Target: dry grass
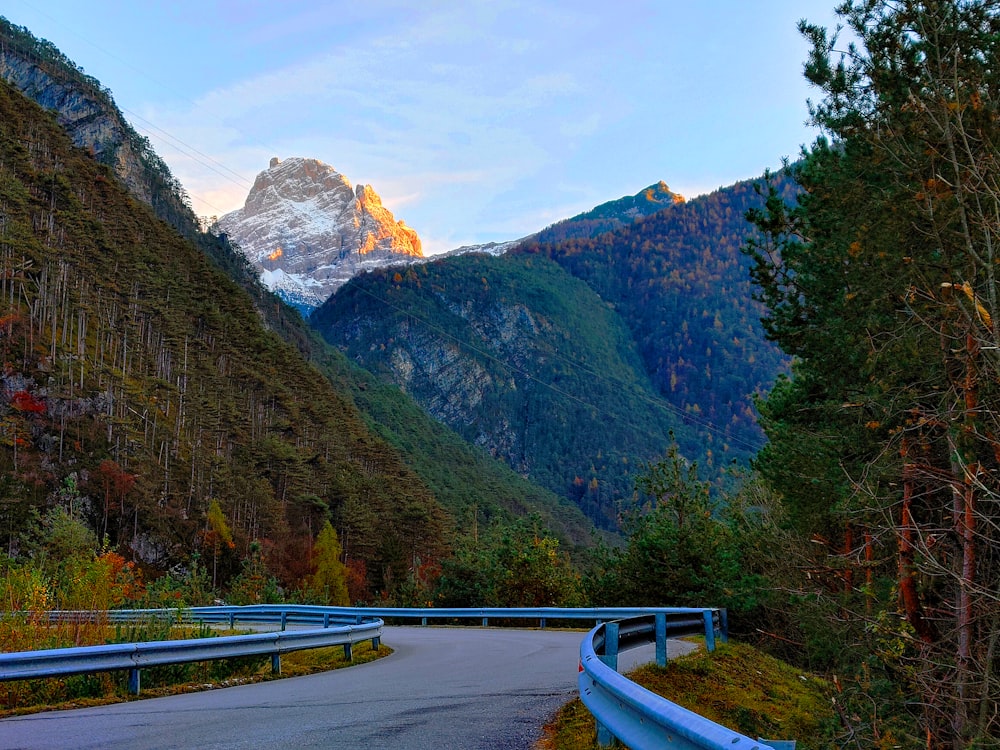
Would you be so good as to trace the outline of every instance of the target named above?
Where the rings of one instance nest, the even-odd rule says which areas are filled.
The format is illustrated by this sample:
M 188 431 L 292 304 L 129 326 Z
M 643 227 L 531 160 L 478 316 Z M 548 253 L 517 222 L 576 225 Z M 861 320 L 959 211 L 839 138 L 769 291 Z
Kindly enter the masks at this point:
M 702 650 L 671 661 L 663 668 L 653 665 L 644 666 L 629 674 L 630 679 L 650 690 L 717 723 L 751 737 L 797 740 L 800 750 L 824 750 L 833 746 L 831 739 L 837 727 L 836 717 L 830 701 L 830 687 L 823 681 L 747 646 L 727 643 L 710 655 Z M 562 708 L 546 728 L 536 750 L 597 750 L 595 720 L 577 698 Z
M 353 645 L 352 661 L 345 660 L 342 645 L 285 653 L 281 659 L 281 675 L 271 673 L 269 656 L 252 657 L 149 668 L 142 670 L 142 689 L 139 697 L 127 693 L 127 673 L 122 672 L 0 683 L 0 718 L 49 710 L 70 709 L 215 689 L 237 685 L 305 675 L 365 663 L 390 654 L 393 650 L 383 645 L 373 650 L 370 639 Z M 202 633 L 188 631 L 171 633 L 172 637 L 196 637 Z M 231 635 L 240 633 L 228 631 L 218 635 Z

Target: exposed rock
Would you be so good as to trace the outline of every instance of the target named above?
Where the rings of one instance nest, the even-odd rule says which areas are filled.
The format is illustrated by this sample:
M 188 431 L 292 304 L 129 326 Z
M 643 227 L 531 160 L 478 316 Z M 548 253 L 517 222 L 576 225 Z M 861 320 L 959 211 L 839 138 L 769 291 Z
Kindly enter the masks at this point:
M 228 234 L 260 272 L 262 280 L 273 291 L 303 309 L 318 306 L 340 286 L 361 271 L 423 257 L 420 240 L 415 231 L 393 217 L 371 186 L 359 184 L 355 190 L 346 178 L 331 167 L 315 159 L 293 158 L 282 160 L 272 158 L 268 169 L 258 175 L 243 207 L 219 218 L 219 229 Z
M 109 166 L 134 197 L 153 207 L 156 214 L 188 237 L 197 224 L 182 188 L 170 173 L 166 165 L 152 150 L 147 140 L 136 133 L 113 102 L 109 91 L 75 65 L 48 42 L 37 39 L 27 30 L 0 18 L 0 77 L 41 106 L 54 112 L 59 123 L 70 135 L 75 145 L 88 151 L 100 162 Z

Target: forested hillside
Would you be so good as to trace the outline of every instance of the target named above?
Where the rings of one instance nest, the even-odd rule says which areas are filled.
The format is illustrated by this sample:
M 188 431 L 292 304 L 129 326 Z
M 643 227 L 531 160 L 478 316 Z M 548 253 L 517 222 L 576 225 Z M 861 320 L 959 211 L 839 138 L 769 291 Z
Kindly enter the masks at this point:
M 92 399 L 73 418 L 89 418 L 93 435 L 105 434 L 106 445 L 89 449 L 89 461 L 80 457 L 85 442 L 63 440 L 69 414 L 61 410 L 59 462 L 50 461 L 49 385 L 31 371 L 30 357 L 9 369 L 23 379 L 7 390 L 15 422 L 25 393 L 43 393 L 29 410 L 31 438 L 9 439 L 17 467 L 7 477 L 6 548 L 14 555 L 33 532 L 35 519 L 58 507 L 82 512 L 107 544 L 147 564 L 151 574 L 211 549 L 216 584 L 223 586 L 231 574 L 250 563 L 258 573 L 279 573 L 280 582 L 292 586 L 314 565 L 309 552 L 322 523 L 331 518 L 342 536 L 345 561 L 351 565 L 354 596 L 390 596 L 449 549 L 454 535 L 536 514 L 539 532 L 553 533 L 569 545 L 590 545 L 592 527 L 573 505 L 523 479 L 431 419 L 400 391 L 380 384 L 328 346 L 288 307 L 261 286 L 252 267 L 225 239 L 201 231 L 179 188 L 152 200 L 149 210 L 121 208 L 127 197 L 114 192 L 115 209 L 99 205 L 90 190 L 76 191 L 88 197 L 64 205 L 53 196 L 51 232 L 71 215 L 80 222 L 72 256 L 46 238 L 40 243 L 49 253 L 30 260 L 33 269 L 62 253 L 64 285 L 82 271 L 95 286 L 108 268 L 102 256 L 89 257 L 101 244 L 105 218 L 133 211 L 134 242 L 144 249 L 113 265 L 112 287 L 127 296 L 115 304 L 101 332 L 114 351 L 97 355 L 101 366 L 119 356 L 129 369 L 117 393 L 84 365 L 72 382 L 74 398 Z M 109 93 L 48 43 L 2 21 L 3 74 L 55 109 L 59 122 L 90 152 L 124 153 L 121 144 L 88 142 L 86 129 L 72 127 L 82 111 L 108 138 L 138 139 L 115 107 Z M 28 195 L 40 190 L 32 180 L 50 180 L 72 164 L 76 180 L 96 168 L 94 180 L 111 191 L 117 180 L 57 137 L 48 117 L 5 88 L 12 108 L 31 132 L 43 128 L 59 153 L 51 166 L 12 173 Z M 180 320 L 213 321 L 223 328 L 206 333 L 221 372 L 205 364 L 194 334 L 184 330 L 162 333 L 160 322 L 135 299 L 174 320 L 189 298 L 173 287 L 200 289 L 195 298 L 211 307 L 213 314 L 179 313 Z M 177 183 L 145 143 L 140 160 L 126 160 L 127 186 Z M 95 302 L 85 293 L 75 297 L 64 289 L 60 315 L 84 319 Z M 205 417 L 203 400 L 176 388 L 198 381 L 199 392 L 216 394 L 217 405 Z M 178 374 L 179 360 L 226 381 L 223 386 L 201 382 L 190 369 Z M 26 486 L 20 468 L 35 464 L 45 467 L 40 482 Z M 160 411 L 130 398 L 147 398 L 149 376 L 166 392 L 152 396 Z M 270 352 L 242 389 L 238 373 L 251 369 L 260 350 Z M 22 314 L 11 310 L 11 333 L 20 343 Z M 192 246 L 155 220 L 154 213 L 170 223 Z M 30 341 L 51 334 L 27 328 Z M 104 422 L 129 431 L 128 442 Z M 18 214 L 12 208 L 5 231 L 11 231 Z M 99 494 L 110 509 L 92 510 Z M 94 379 L 106 395 L 90 397 Z M 101 482 L 92 479 L 94 467 L 104 467 Z M 219 545 L 220 529 L 220 522 L 230 543 Z M 183 511 L 169 496 L 184 495 Z M 9 130 L 10 148 L 18 142 L 17 131 Z M 315 431 L 310 444 L 299 431 Z M 261 322 L 292 347 L 263 330 Z M 174 277 L 175 266 L 183 266 L 186 274 Z M 115 486 L 123 496 L 111 502 Z
M 472 254 L 402 269 L 371 272 L 350 282 L 312 315 L 312 324 L 351 357 L 375 373 L 399 385 L 434 416 L 532 480 L 572 500 L 603 528 L 617 529 L 620 513 L 631 505 L 636 472 L 668 449 L 672 428 L 688 451 L 698 450 L 685 427 L 649 385 L 627 329 L 592 290 L 544 258 L 529 256 L 496 257 Z
M 376 588 L 389 573 L 404 577 L 415 557 L 432 560 L 447 551 L 450 522 L 434 497 L 388 446 L 370 434 L 356 409 L 275 335 L 264 330 L 246 295 L 192 246 L 126 193 L 107 169 L 74 148 L 50 116 L 5 84 L 0 87 L 0 191 L 0 298 L 3 302 L 2 446 L 4 546 L 13 553 L 35 517 L 57 502 L 85 516 L 100 538 L 161 569 L 200 549 L 226 572 L 256 539 L 265 544 L 273 569 L 288 584 L 309 573 L 311 540 L 330 513 L 338 521 L 350 558 L 365 562 Z M 214 501 L 222 510 L 232 540 L 218 549 L 207 510 Z
M 752 404 L 753 394 L 766 392 L 788 361 L 764 336 L 759 320 L 762 308 L 754 301 L 747 265 L 739 250 L 751 230 L 745 219 L 746 211 L 763 203 L 750 180 L 685 203 L 678 203 L 618 230 L 595 237 L 551 242 L 529 242 L 517 249 L 517 253 L 549 257 L 593 289 L 620 316 L 633 338 L 645 369 L 657 389 L 698 432 L 703 449 L 689 457 L 712 457 L 716 464 L 748 459 L 763 443 Z M 788 199 L 795 191 L 788 180 L 777 185 Z
M 683 455 L 700 463 L 707 476 L 718 478 L 734 460 L 744 465 L 763 442 L 752 403 L 755 394 L 766 392 L 788 361 L 764 336 L 741 247 L 751 230 L 744 213 L 764 201 L 749 181 L 684 204 L 661 184 L 542 231 L 538 238 L 571 237 L 558 241 L 531 240 L 501 257 L 470 255 L 446 258 L 411 268 L 370 273 L 356 278 L 313 313 L 311 324 L 355 361 L 411 394 L 428 412 L 517 471 L 578 504 L 599 526 L 614 529 L 634 500 L 634 478 L 644 462 L 662 456 L 673 436 Z M 597 226 L 618 226 L 616 231 L 590 236 Z M 780 185 L 790 199 L 795 190 L 786 178 Z

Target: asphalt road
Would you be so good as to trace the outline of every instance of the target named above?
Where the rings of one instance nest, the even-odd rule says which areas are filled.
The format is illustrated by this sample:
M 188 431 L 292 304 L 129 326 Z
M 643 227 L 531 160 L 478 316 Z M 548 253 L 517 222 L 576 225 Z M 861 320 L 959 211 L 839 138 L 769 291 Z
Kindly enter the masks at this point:
M 14 749 L 71 748 L 127 748 L 131 750 L 156 750 L 172 748 L 343 748 L 391 750 L 528 750 L 539 736 L 541 727 L 557 708 L 575 696 L 581 632 L 494 629 L 385 627 L 382 641 L 396 651 L 390 656 L 368 664 L 309 676 L 78 710 L 43 713 L 0 720 L 0 747 Z M 622 667 L 652 659 L 652 646 L 622 653 Z M 688 644 L 670 642 L 671 652 Z

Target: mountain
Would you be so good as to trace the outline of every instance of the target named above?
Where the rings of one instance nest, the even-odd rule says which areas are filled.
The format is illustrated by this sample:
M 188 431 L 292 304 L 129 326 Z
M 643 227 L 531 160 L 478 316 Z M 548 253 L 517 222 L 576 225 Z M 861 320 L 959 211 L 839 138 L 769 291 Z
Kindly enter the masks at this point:
M 684 203 L 684 197 L 671 191 L 665 182 L 661 181 L 631 196 L 627 196 L 601 204 L 591 210 L 554 224 L 529 238 L 524 239 L 540 242 L 554 242 L 574 238 L 589 238 L 622 228 L 640 219 L 675 205 Z
M 218 228 L 240 247 L 246 256 L 260 272 L 266 286 L 288 302 L 303 310 L 315 308 L 351 277 L 363 271 L 422 256 L 420 240 L 415 231 L 393 217 L 370 186 L 360 184 L 355 190 L 346 178 L 331 167 L 315 159 L 293 158 L 282 160 L 273 157 L 268 169 L 258 175 L 243 207 L 218 219 Z
M 415 571 L 447 554 L 453 537 L 481 523 L 532 514 L 568 545 L 589 544 L 591 527 L 573 505 L 529 483 L 432 420 L 398 389 L 383 387 L 307 328 L 299 315 L 261 286 L 256 272 L 225 238 L 203 232 L 181 193 L 154 193 L 146 204 L 135 184 L 172 185 L 166 166 L 156 157 L 127 163 L 136 171 L 130 184 L 96 160 L 95 144 L 71 140 L 73 114 L 82 98 L 94 106 L 90 118 L 121 124 L 120 137 L 134 135 L 104 88 L 44 42 L 0 18 L 0 48 L 7 56 L 4 71 L 53 108 L 47 113 L 8 84 L 0 83 L 0 289 L 0 342 L 6 362 L 0 385 L 0 483 L 8 500 L 0 505 L 5 549 L 15 555 L 33 518 L 58 505 L 79 512 L 106 542 L 155 573 L 210 551 L 207 507 L 216 501 L 232 531 L 234 549 L 220 553 L 219 578 L 231 576 L 254 541 L 262 542 L 269 570 L 293 587 L 308 568 L 311 541 L 324 518 L 333 520 L 367 595 L 391 596 Z M 123 153 L 123 143 L 107 142 L 102 153 Z
M 544 235 L 519 247 L 515 252 L 547 257 L 593 289 L 623 320 L 637 346 L 645 370 L 659 392 L 700 429 L 707 455 L 728 456 L 745 462 L 764 442 L 753 408 L 754 394 L 769 390 L 777 374 L 786 370 L 790 361 L 764 335 L 760 322 L 762 307 L 754 301 L 747 260 L 740 250 L 752 228 L 745 219 L 746 211 L 763 203 L 750 179 L 652 214 L 618 230 L 596 236 L 544 242 Z M 790 200 L 795 187 L 791 181 L 783 178 L 779 186 Z
M 212 500 L 224 510 L 237 553 L 245 553 L 254 539 L 266 545 L 273 568 L 289 586 L 308 572 L 308 547 L 321 522 L 332 514 L 351 543 L 351 555 L 372 572 L 371 587 L 382 587 L 388 570 L 405 577 L 411 554 L 433 560 L 447 552 L 450 521 L 431 492 L 388 445 L 370 433 L 356 407 L 274 333 L 264 328 L 247 295 L 190 243 L 133 198 L 104 167 L 73 146 L 54 118 L 4 83 L 0 87 L 0 202 L 5 206 L 0 255 L 3 376 L 0 380 L 0 473 L 14 502 L 2 505 L 8 536 L 28 528 L 31 515 L 67 499 L 109 543 L 154 569 L 167 567 L 206 547 L 206 512 Z M 228 554 L 222 569 L 231 570 L 237 559 Z M 16 536 L 8 537 L 7 549 L 17 549 Z
M 753 411 L 753 394 L 766 390 L 788 362 L 763 335 L 745 261 L 739 249 L 749 230 L 743 214 L 760 200 L 749 181 L 685 203 L 659 185 L 639 193 L 638 199 L 615 201 L 542 232 L 499 257 L 467 254 L 353 278 L 311 316 L 311 324 L 355 361 L 412 395 L 427 411 L 522 474 L 578 504 L 598 526 L 614 528 L 621 510 L 630 506 L 635 474 L 645 461 L 661 456 L 671 439 L 711 477 L 720 478 L 733 460 L 744 464 L 763 442 Z M 613 223 L 618 229 L 592 236 L 595 221 Z M 633 212 L 653 209 L 659 203 L 661 209 L 630 222 Z M 557 235 L 571 239 L 542 241 Z
M 619 318 L 586 286 L 546 259 L 526 256 L 511 258 L 474 254 L 395 269 L 382 269 L 352 280 L 311 315 L 312 324 L 353 359 L 414 397 L 429 413 L 524 476 L 577 503 L 594 522 L 605 529 L 617 529 L 622 504 L 630 501 L 636 470 L 668 448 L 671 429 L 686 429 L 650 385 L 631 337 Z

